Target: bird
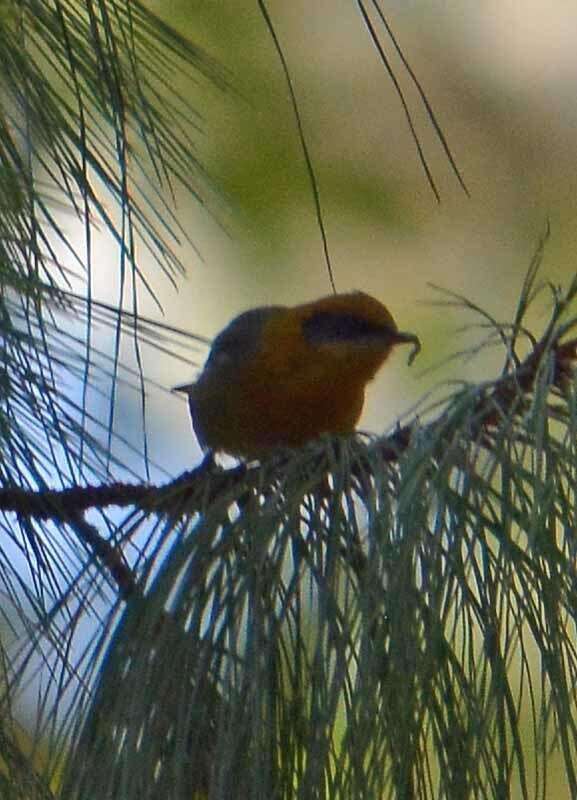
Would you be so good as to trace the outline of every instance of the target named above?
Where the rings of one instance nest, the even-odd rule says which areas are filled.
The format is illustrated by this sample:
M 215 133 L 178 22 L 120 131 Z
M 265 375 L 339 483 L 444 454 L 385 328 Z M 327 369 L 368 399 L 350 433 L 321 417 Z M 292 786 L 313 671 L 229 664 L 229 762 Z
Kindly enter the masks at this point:
M 399 330 L 389 310 L 378 300 L 364 292 L 356 291 L 331 295 L 295 306 L 270 305 L 251 309 L 234 318 L 214 339 L 206 364 L 196 382 L 176 386 L 173 390 L 187 394 L 193 429 L 203 451 L 222 452 L 244 459 L 261 459 L 275 450 L 300 447 L 324 434 L 350 434 L 354 431 L 362 411 L 366 387 L 397 345 L 413 344 L 409 365 L 420 350 L 420 341 L 416 335 Z

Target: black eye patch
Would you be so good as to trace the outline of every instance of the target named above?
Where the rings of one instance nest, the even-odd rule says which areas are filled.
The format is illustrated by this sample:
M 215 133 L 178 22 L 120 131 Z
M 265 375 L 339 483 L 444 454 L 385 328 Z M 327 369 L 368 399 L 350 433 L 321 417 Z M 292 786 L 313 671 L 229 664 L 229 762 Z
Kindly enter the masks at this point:
M 345 342 L 350 340 L 357 341 L 383 340 L 393 334 L 394 330 L 383 325 L 378 325 L 352 314 L 329 312 L 321 312 L 314 314 L 303 322 L 302 328 L 304 336 L 310 344 L 317 345 L 325 343 L 332 343 Z

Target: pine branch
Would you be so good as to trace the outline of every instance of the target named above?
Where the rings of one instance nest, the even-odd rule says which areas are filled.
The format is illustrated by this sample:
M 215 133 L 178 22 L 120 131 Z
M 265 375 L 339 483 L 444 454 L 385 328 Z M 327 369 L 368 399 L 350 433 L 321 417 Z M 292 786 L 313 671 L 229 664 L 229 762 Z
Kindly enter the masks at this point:
M 569 305 L 577 292 L 577 279 L 562 298 L 555 289 L 551 319 L 538 339 L 525 330 L 524 313 L 535 294 L 535 269 L 530 270 L 513 324 L 503 326 L 484 316 L 507 350 L 500 377 L 462 387 L 423 423 L 418 417 L 379 440 L 325 439 L 296 452 L 220 470 L 211 460 L 165 485 L 117 484 L 72 488 L 65 492 L 2 495 L 17 513 L 37 512 L 63 522 L 113 577 L 119 594 L 112 638 L 103 634 L 94 657 L 94 690 L 72 758 L 87 764 L 82 776 L 68 775 L 73 798 L 141 776 L 130 797 L 159 796 L 176 779 L 182 789 L 173 796 L 283 796 L 298 786 L 302 796 L 313 796 L 323 781 L 329 796 L 494 796 L 505 793 L 516 779 L 527 797 L 526 761 L 535 747 L 541 771 L 549 745 L 563 751 L 569 781 L 573 781 L 572 754 L 577 746 L 573 689 L 577 658 L 571 639 L 577 593 L 575 546 L 576 397 L 572 378 L 577 346 Z M 109 540 L 85 522 L 83 515 L 114 503 L 130 509 Z M 526 743 L 525 714 L 531 717 L 533 746 Z M 537 679 L 532 653 L 542 656 Z
M 127 599 L 135 590 L 138 581 L 124 560 L 121 549 L 101 536 L 95 526 L 85 521 L 84 514 L 91 509 L 102 510 L 111 506 L 136 508 L 145 513 L 175 515 L 176 511 L 189 514 L 201 512 L 219 497 L 243 485 L 249 494 L 260 482 L 260 465 L 240 465 L 227 470 L 219 469 L 209 457 L 198 467 L 163 485 L 115 483 L 72 487 L 62 490 L 33 491 L 15 487 L 0 488 L 0 511 L 16 513 L 20 518 L 57 521 L 70 525 L 81 542 L 88 547 L 112 576 L 122 597 Z M 484 443 L 490 446 L 490 431 L 510 414 L 520 414 L 526 406 L 543 359 L 551 354 L 551 384 L 561 392 L 565 391 L 577 356 L 577 338 L 561 342 L 549 330 L 535 343 L 530 354 L 514 368 L 514 359 L 508 359 L 505 371 L 499 379 L 480 388 L 470 431 L 471 440 L 484 436 Z M 411 422 L 377 441 L 376 448 L 384 461 L 396 462 L 410 445 L 418 423 Z M 420 429 L 420 436 L 427 438 L 427 430 L 439 425 L 437 419 Z M 287 456 L 276 457 L 275 470 L 281 472 Z M 437 441 L 439 452 L 448 446 L 450 435 Z M 360 477 L 363 471 L 353 462 L 351 470 L 353 476 Z

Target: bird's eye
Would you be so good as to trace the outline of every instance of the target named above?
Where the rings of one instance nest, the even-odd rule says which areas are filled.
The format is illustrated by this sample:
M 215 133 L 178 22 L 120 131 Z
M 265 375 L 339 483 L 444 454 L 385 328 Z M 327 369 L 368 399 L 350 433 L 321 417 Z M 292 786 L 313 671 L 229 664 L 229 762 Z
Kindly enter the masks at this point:
M 355 341 L 359 343 L 363 341 L 369 343 L 376 340 L 381 340 L 384 335 L 390 334 L 393 330 L 381 324 L 377 324 L 356 315 L 347 313 L 322 311 L 314 314 L 303 321 L 303 332 L 306 339 L 313 345 L 334 344 L 341 342 Z

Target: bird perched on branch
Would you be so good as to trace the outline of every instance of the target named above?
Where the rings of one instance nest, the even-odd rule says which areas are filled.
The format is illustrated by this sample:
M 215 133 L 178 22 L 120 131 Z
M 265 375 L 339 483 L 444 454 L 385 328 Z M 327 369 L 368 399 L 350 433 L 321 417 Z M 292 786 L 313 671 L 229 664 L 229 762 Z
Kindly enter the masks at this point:
M 362 411 L 366 385 L 375 375 L 396 345 L 410 343 L 414 345 L 409 364 L 417 354 L 421 345 L 415 335 L 399 331 L 387 307 L 362 291 L 329 296 L 295 307 L 275 306 L 259 307 L 240 314 L 215 338 L 206 365 L 196 382 L 175 387 L 175 391 L 187 393 L 194 431 L 202 447 L 248 458 L 258 458 L 277 448 L 300 446 L 324 433 L 346 434 L 353 431 Z

